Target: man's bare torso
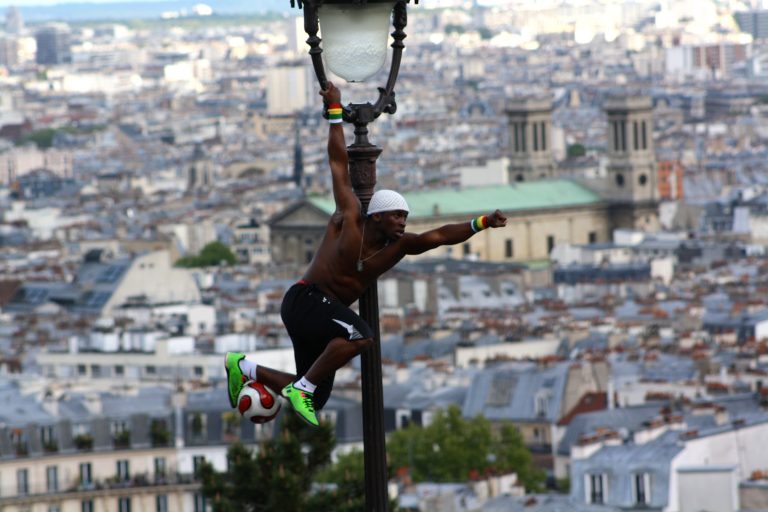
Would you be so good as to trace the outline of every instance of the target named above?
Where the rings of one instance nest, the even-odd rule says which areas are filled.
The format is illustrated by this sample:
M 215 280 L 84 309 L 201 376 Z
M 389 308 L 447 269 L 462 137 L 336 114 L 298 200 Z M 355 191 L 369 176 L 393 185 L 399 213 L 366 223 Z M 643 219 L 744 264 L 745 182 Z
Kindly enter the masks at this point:
M 337 211 L 330 220 L 319 248 L 304 275 L 303 279 L 318 286 L 319 288 L 335 297 L 347 306 L 358 300 L 367 288 L 382 274 L 394 266 L 404 255 L 401 246 L 401 239 L 390 243 L 377 253 L 378 248 L 363 247 L 362 259 L 372 256 L 364 262 L 362 271 L 358 272 L 357 265 L 362 241 L 363 219 L 361 218 L 353 225 L 344 225 L 343 215 Z

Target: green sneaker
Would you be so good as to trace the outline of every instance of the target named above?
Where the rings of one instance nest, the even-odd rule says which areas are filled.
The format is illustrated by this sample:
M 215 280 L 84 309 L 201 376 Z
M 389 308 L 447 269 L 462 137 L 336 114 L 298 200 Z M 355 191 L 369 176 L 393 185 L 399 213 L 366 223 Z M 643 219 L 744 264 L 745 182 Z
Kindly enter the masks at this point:
M 282 389 L 281 394 L 284 397 L 290 402 L 295 412 L 306 422 L 315 426 L 320 425 L 315 414 L 313 402 L 313 394 L 297 388 L 292 382 Z
M 228 388 L 228 394 L 231 407 L 236 408 L 239 394 L 243 387 L 244 383 L 248 380 L 243 374 L 239 366 L 239 361 L 245 358 L 245 354 L 236 352 L 227 352 L 225 359 L 225 367 L 227 376 Z

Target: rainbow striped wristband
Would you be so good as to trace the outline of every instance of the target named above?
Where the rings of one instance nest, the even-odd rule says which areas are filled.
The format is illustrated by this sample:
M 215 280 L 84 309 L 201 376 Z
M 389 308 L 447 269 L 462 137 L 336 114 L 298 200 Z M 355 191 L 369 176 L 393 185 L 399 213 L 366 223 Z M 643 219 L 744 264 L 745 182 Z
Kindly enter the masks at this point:
M 483 230 L 488 228 L 488 220 L 486 215 L 477 217 L 471 220 L 470 225 L 473 232 L 476 233 Z
M 331 124 L 343 123 L 343 109 L 340 103 L 334 103 L 329 105 L 327 109 L 328 119 Z

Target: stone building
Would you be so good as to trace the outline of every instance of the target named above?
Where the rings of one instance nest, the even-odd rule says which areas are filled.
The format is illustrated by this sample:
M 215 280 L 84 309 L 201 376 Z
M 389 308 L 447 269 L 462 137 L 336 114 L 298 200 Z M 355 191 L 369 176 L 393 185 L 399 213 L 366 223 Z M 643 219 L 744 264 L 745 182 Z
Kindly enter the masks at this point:
M 473 237 L 464 244 L 441 248 L 412 258 L 439 257 L 465 258 L 499 262 L 542 260 L 547 259 L 552 248 L 559 243 L 581 244 L 608 241 L 614 227 L 610 220 L 610 205 L 593 192 L 579 184 L 564 180 L 553 180 L 461 189 L 442 189 L 404 194 L 411 210 L 407 230 L 418 233 L 449 223 L 468 222 L 475 216 L 490 213 L 497 207 L 509 217 L 506 229 L 489 229 Z M 312 197 L 301 201 L 271 219 L 270 224 L 272 258 L 275 262 L 304 264 L 310 261 L 324 233 L 328 221 L 335 208 L 332 199 Z
M 603 105 L 609 127 L 606 176 L 579 182 L 557 178 L 551 143 L 551 99 L 516 99 L 508 104 L 507 113 L 510 130 L 509 184 L 460 188 L 447 188 L 403 193 L 411 209 L 408 221 L 408 232 L 422 232 L 447 223 L 468 222 L 475 216 L 489 213 L 498 208 L 509 217 L 506 229 L 488 230 L 457 246 L 439 248 L 418 257 L 447 257 L 499 262 L 546 260 L 556 244 L 584 244 L 610 241 L 614 230 L 620 228 L 636 229 L 652 232 L 660 228 L 658 213 L 658 172 L 652 137 L 652 102 L 648 96 L 608 96 Z M 311 261 L 335 206 L 331 198 L 310 197 L 294 204 L 270 220 L 272 261 L 283 263 L 305 264 Z

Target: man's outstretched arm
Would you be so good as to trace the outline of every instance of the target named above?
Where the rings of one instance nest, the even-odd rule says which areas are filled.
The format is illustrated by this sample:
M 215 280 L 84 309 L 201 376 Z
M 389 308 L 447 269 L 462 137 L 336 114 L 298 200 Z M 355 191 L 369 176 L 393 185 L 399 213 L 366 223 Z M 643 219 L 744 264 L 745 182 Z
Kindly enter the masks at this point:
M 445 225 L 418 235 L 413 234 L 404 236 L 404 249 L 406 254 L 419 254 L 438 247 L 446 245 L 453 245 L 461 243 L 467 240 L 482 229 L 489 228 L 498 228 L 506 225 L 506 218 L 501 211 L 497 210 L 495 212 L 482 218 L 474 219 L 472 221 Z M 480 222 L 487 222 L 487 225 L 479 225 Z
M 348 167 L 348 156 L 342 123 L 331 123 L 329 127 L 328 146 L 329 165 L 331 169 L 333 192 L 337 211 L 347 214 L 359 215 L 360 204 L 352 189 Z M 340 105 L 341 99 L 340 91 L 329 81 L 327 88 L 320 92 L 327 106 L 336 104 Z

